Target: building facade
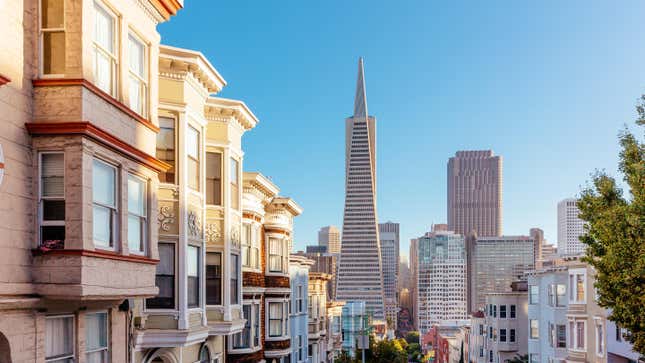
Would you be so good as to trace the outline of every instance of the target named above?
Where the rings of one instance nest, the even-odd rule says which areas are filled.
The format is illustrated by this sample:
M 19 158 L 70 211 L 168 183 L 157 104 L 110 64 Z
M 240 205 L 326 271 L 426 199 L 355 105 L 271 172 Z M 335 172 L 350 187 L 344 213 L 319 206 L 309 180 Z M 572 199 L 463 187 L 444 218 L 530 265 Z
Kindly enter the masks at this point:
M 170 166 L 155 156 L 155 142 L 159 127 L 157 120 L 157 58 L 160 40 L 156 25 L 167 20 L 183 6 L 183 1 L 110 1 L 29 0 L 1 2 L 0 8 L 5 20 L 0 26 L 3 54 L 0 60 L 0 147 L 3 151 L 0 217 L 3 221 L 0 229 L 0 362 L 31 362 L 55 359 L 106 362 L 126 362 L 131 360 L 125 332 L 131 322 L 128 311 L 132 304 L 121 304 L 126 299 L 153 297 L 159 292 L 155 284 L 155 267 L 159 259 L 156 222 L 158 215 L 157 199 L 154 193 L 159 183 L 158 175 Z
M 329 343 L 327 335 L 331 332 L 328 331 L 329 327 L 327 309 L 328 302 L 327 283 L 331 280 L 331 275 L 323 273 L 314 272 L 310 272 L 309 278 L 308 311 L 308 350 L 307 358 L 309 363 L 325 363 L 329 362 L 328 357 Z
M 399 223 L 388 222 L 379 224 L 379 231 L 381 255 L 381 262 L 383 277 L 384 300 L 385 316 L 389 326 L 394 330 L 397 325 L 397 316 L 399 309 L 397 288 L 399 276 Z
M 327 247 L 327 252 L 336 255 L 340 254 L 341 248 L 341 237 L 340 230 L 336 226 L 330 225 L 321 228 L 318 232 L 318 245 Z
M 331 300 L 327 302 L 326 313 L 327 311 L 327 321 L 328 325 L 327 330 L 327 358 L 326 362 L 333 363 L 336 358 L 340 355 L 343 347 L 342 320 L 343 307 L 345 303 L 340 301 Z
M 348 351 L 351 356 L 355 356 L 358 352 L 357 350 L 362 348 L 361 341 L 365 341 L 365 337 L 369 335 L 371 319 L 365 302 L 359 301 L 348 301 L 342 308 L 342 314 L 341 318 L 342 326 L 342 349 Z
M 434 326 L 467 319 L 467 295 L 466 253 L 464 240 L 463 236 L 449 232 L 428 233 L 417 239 L 418 247 L 417 284 L 417 326 L 422 336 Z
M 486 294 L 498 292 L 510 292 L 512 282 L 521 278 L 525 271 L 534 270 L 534 254 L 535 242 L 533 238 L 526 236 L 504 236 L 500 237 L 484 237 L 476 238 L 471 247 L 472 253 L 469 269 L 469 286 L 471 298 L 471 311 L 476 311 L 484 307 Z
M 337 299 L 345 301 L 363 301 L 375 319 L 384 320 L 384 300 L 376 199 L 376 119 L 368 115 L 362 57 L 359 64 L 357 85 L 353 116 L 346 119 L 346 192 L 341 250 L 338 270 L 336 291 Z
M 558 236 L 557 246 L 558 248 L 558 253 L 563 256 L 584 254 L 585 246 L 579 239 L 580 236 L 584 234 L 584 222 L 579 217 L 580 212 L 577 206 L 577 199 L 573 198 L 568 198 L 559 202 L 557 208 Z
M 447 165 L 447 201 L 448 229 L 462 235 L 467 236 L 475 232 L 477 236 L 502 236 L 502 209 L 503 205 L 502 192 L 503 185 L 502 180 L 503 169 L 501 156 L 495 156 L 491 150 L 484 151 L 458 151 L 455 156 L 450 158 Z
M 491 293 L 486 295 L 486 303 L 484 312 L 485 316 L 484 330 L 485 330 L 484 350 L 486 361 L 490 363 L 504 363 L 508 360 L 511 360 L 517 356 L 522 356 L 527 354 L 527 344 L 529 337 L 528 330 L 530 330 L 527 317 L 527 297 L 526 284 L 519 284 L 524 287 L 511 292 Z M 478 356 L 481 356 L 481 348 Z
M 298 255 L 292 255 L 290 259 L 290 266 L 291 300 L 290 304 L 289 319 L 291 346 L 290 362 L 308 362 L 308 348 L 309 344 L 308 335 L 308 307 L 311 303 L 309 299 L 309 269 L 314 262 Z

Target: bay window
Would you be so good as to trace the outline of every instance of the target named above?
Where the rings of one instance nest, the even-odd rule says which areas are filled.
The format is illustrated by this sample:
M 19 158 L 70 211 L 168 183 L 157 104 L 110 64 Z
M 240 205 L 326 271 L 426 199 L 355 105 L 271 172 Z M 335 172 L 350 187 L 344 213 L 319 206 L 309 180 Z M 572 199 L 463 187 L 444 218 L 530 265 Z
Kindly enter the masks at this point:
M 187 263 L 186 267 L 187 275 L 187 301 L 189 309 L 199 307 L 200 303 L 200 283 L 199 264 L 200 248 L 198 247 L 189 245 L 187 248 Z
M 116 240 L 117 213 L 116 192 L 116 167 L 94 158 L 93 165 L 93 238 L 95 246 L 105 248 L 113 248 Z
M 175 309 L 175 243 L 158 242 L 159 262 L 156 267 L 156 285 L 159 290 L 158 296 L 146 300 L 146 307 L 150 309 Z
M 108 354 L 108 314 L 104 312 L 85 314 L 86 356 L 86 363 L 106 363 L 109 361 Z
M 221 179 L 222 169 L 222 154 L 217 152 L 206 152 L 206 205 L 222 205 Z
M 94 80 L 97 87 L 114 97 L 117 97 L 117 68 L 116 31 L 117 25 L 116 16 L 105 6 L 96 1 L 94 4 L 94 17 L 93 54 Z
M 39 207 L 40 225 L 40 242 L 41 246 L 51 249 L 60 249 L 64 248 L 65 233 L 65 201 L 64 153 L 40 153 L 40 203 Z
M 129 173 L 128 178 L 128 230 L 127 234 L 129 251 L 139 254 L 144 254 L 146 249 L 147 231 L 147 188 L 146 181 Z
M 222 270 L 222 254 L 217 252 L 206 252 L 206 305 L 222 305 L 222 276 L 221 274 Z
M 159 122 L 159 126 L 160 130 L 156 138 L 156 157 L 160 160 L 172 166 L 164 172 L 159 172 L 159 179 L 161 183 L 165 183 L 176 184 L 175 177 L 175 172 L 176 168 L 175 161 L 175 119 L 171 117 L 163 117 L 161 116 L 158 118 Z
M 230 303 L 233 305 L 239 304 L 239 289 L 240 275 L 239 260 L 239 256 L 231 253 L 230 270 L 231 275 L 230 278 Z
M 288 300 L 267 300 L 267 311 L 268 323 L 267 332 L 269 338 L 279 337 L 281 338 L 288 337 Z
M 130 33 L 128 38 L 129 64 L 129 104 L 131 109 L 143 117 L 147 117 L 148 97 L 147 66 L 147 60 L 146 58 L 147 48 L 143 41 L 133 33 Z
M 586 281 L 586 273 L 585 269 L 570 269 L 569 272 L 569 297 L 570 303 L 586 303 L 586 298 L 585 293 L 586 291 L 585 287 Z
M 74 316 L 70 315 L 64 316 L 49 316 L 45 318 L 45 362 L 50 363 L 72 363 L 75 361 L 74 350 L 75 346 L 74 341 Z
M 189 187 L 195 190 L 199 190 L 199 177 L 200 179 L 199 171 L 200 137 L 199 131 L 194 128 L 190 126 L 187 129 L 186 141 L 187 159 L 188 183 Z
M 285 272 L 284 257 L 283 259 L 284 248 L 283 246 L 284 242 L 282 239 L 274 238 L 269 238 L 269 272 Z
M 231 204 L 231 208 L 237 210 L 240 208 L 239 181 L 239 163 L 236 159 L 232 158 L 230 160 L 230 188 Z
M 65 19 L 65 11 L 64 0 L 40 0 L 40 15 L 39 19 L 40 31 L 41 70 L 42 75 L 63 75 L 65 72 L 66 62 L 65 64 L 66 52 Z
M 260 306 L 259 302 L 244 302 L 243 309 L 243 314 L 246 321 L 243 331 L 234 335 L 233 335 L 231 346 L 232 350 L 252 349 L 256 349 L 260 348 Z

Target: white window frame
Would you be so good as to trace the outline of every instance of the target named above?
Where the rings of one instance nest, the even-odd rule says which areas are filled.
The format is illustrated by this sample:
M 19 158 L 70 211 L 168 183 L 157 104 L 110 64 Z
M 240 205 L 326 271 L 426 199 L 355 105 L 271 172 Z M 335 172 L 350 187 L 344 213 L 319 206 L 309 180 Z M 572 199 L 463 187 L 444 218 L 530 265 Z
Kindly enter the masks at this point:
M 43 9 L 42 8 L 42 0 L 38 0 L 38 17 L 39 39 L 39 73 L 40 77 L 45 78 L 56 78 L 61 77 L 65 75 L 65 73 L 47 74 L 44 73 L 44 34 L 49 32 L 50 33 L 62 32 L 65 37 L 66 42 L 66 30 L 65 26 L 66 22 L 66 15 L 65 17 L 66 9 L 65 0 L 61 0 L 63 3 L 63 20 L 62 18 L 63 28 L 44 28 L 42 22 Z M 64 52 L 67 52 L 66 48 Z
M 97 157 L 94 157 L 92 161 L 92 167 L 94 170 L 94 163 L 97 162 L 113 169 L 114 173 L 114 206 L 104 205 L 95 201 L 94 200 L 94 190 L 92 190 L 92 210 L 93 212 L 95 207 L 104 208 L 108 209 L 110 212 L 111 232 L 110 230 L 111 239 L 108 246 L 97 244 L 93 237 L 93 242 L 96 249 L 109 250 L 114 251 L 118 249 L 119 240 L 119 214 L 120 190 L 119 186 L 120 182 L 119 168 L 115 165 Z M 93 172 L 92 177 L 92 184 L 95 176 Z M 93 218 L 93 227 L 95 222 Z
M 189 177 L 187 184 L 188 188 L 192 190 L 197 192 L 201 191 L 201 157 L 202 141 L 200 128 L 193 127 L 192 125 L 188 125 L 185 132 L 186 134 L 184 138 L 188 142 L 192 141 L 189 136 L 196 136 L 197 145 L 196 146 L 197 148 L 195 157 L 191 156 L 187 150 L 186 155 L 186 170 L 188 171 L 190 161 L 195 162 L 196 164 L 197 181 L 196 188 L 191 187 L 192 182 Z M 188 173 L 187 177 L 191 176 Z M 194 132 L 195 135 L 190 134 Z
M 149 44 L 138 34 L 133 29 L 129 29 L 127 41 L 128 47 L 128 52 L 130 52 L 130 45 L 132 41 L 139 43 L 143 49 L 143 76 L 134 72 L 131 64 L 129 64 L 130 57 L 128 57 L 128 84 L 134 81 L 138 82 L 138 90 L 141 103 L 141 110 L 134 109 L 131 100 L 131 95 L 128 93 L 128 104 L 131 109 L 144 118 L 148 118 L 149 102 L 149 63 Z
M 537 285 L 530 285 L 528 289 L 529 291 L 529 305 L 532 305 L 539 304 L 539 294 L 540 296 L 539 290 L 539 286 Z
M 243 222 L 242 227 L 241 252 L 240 256 L 242 261 L 241 262 L 243 268 L 245 269 L 252 268 L 251 259 L 251 252 L 252 236 L 251 236 L 253 228 L 253 222 Z
M 569 269 L 569 291 L 570 289 L 569 298 L 569 304 L 586 304 L 587 288 L 587 272 L 585 268 L 581 268 L 577 269 Z M 577 300 L 578 292 L 577 280 L 578 276 L 582 276 L 583 281 L 583 285 L 582 300 Z
M 267 275 L 284 275 L 288 273 L 288 255 L 285 256 L 285 245 L 287 245 L 285 238 L 281 236 L 271 235 L 267 235 L 266 238 L 267 257 L 268 255 L 267 264 Z M 280 265 L 280 270 L 272 270 L 271 262 L 272 258 L 280 259 L 281 267 Z M 273 240 L 277 241 L 280 254 L 271 253 L 271 241 Z
M 106 345 L 107 346 L 91 350 L 85 350 L 86 362 L 88 353 L 94 353 L 102 351 L 107 351 L 106 358 L 107 356 L 106 363 L 110 362 L 110 313 L 106 310 L 102 310 L 100 311 L 94 311 L 86 313 L 84 318 L 87 318 L 88 315 L 102 314 L 106 314 Z
M 290 337 L 289 332 L 289 298 L 265 298 L 265 341 L 283 340 Z M 269 307 L 271 303 L 280 303 L 282 306 L 282 335 L 278 336 L 270 336 L 270 324 L 271 320 Z
M 186 300 L 186 305 L 188 310 L 195 310 L 200 309 L 203 305 L 202 300 L 206 300 L 203 292 L 202 285 L 205 282 L 202 270 L 204 256 L 204 252 L 201 246 L 190 244 L 188 244 L 186 248 L 186 254 L 185 258 L 186 268 L 186 277 L 196 277 L 198 281 L 197 288 L 197 306 L 190 306 L 188 303 L 188 294 Z M 189 248 L 193 248 L 197 249 L 197 262 L 196 260 L 197 275 L 195 276 L 188 274 L 188 260 L 189 256 L 188 251 Z M 188 290 L 186 287 L 186 293 Z
M 74 362 L 76 361 L 75 356 L 76 346 L 75 341 L 76 343 L 76 316 L 73 314 L 62 314 L 60 315 L 55 315 L 45 316 L 45 319 L 69 318 L 72 317 L 72 350 L 71 355 L 57 356 L 53 358 L 49 358 L 45 357 L 45 362 L 54 362 L 59 361 L 65 359 L 70 359 Z M 46 336 L 45 338 L 45 345 L 46 343 Z M 46 352 L 46 347 L 45 350 Z
M 131 243 L 127 234 L 126 235 L 128 247 L 130 254 L 142 255 L 146 255 L 148 251 L 148 240 L 149 242 L 148 234 L 148 214 L 149 210 L 148 181 L 144 178 L 132 173 L 128 173 L 128 182 L 131 178 L 137 182 L 140 182 L 143 187 L 143 215 L 139 215 L 134 213 L 129 210 L 129 202 L 128 200 L 127 216 L 129 221 L 129 217 L 135 217 L 139 219 L 140 236 L 141 240 L 139 242 L 143 248 L 140 250 L 134 250 L 130 249 Z M 129 197 L 129 189 L 127 194 Z M 129 222 L 128 227 L 129 229 Z
M 96 86 L 104 92 L 115 98 L 118 98 L 118 61 L 119 18 L 114 11 L 100 0 L 95 0 L 93 9 L 94 15 L 94 21 L 96 21 L 96 16 L 97 8 L 105 12 L 108 16 L 112 18 L 113 24 L 113 45 L 114 53 L 112 53 L 99 44 L 96 40 L 95 34 L 92 34 L 92 45 L 93 75 Z M 110 62 L 111 90 L 105 90 L 98 86 L 97 62 L 99 53 L 107 57 Z M 96 31 L 94 27 L 93 32 Z
M 529 319 L 529 339 L 535 340 L 539 340 L 540 338 L 539 325 L 539 320 L 535 319 Z M 535 322 L 536 324 L 536 328 L 537 334 L 535 337 L 533 334 L 533 330 L 532 323 Z
M 65 201 L 66 187 L 65 183 L 66 179 L 65 165 L 66 159 L 64 151 L 49 151 L 45 152 L 39 152 L 39 165 L 38 169 L 39 191 L 39 204 L 38 208 L 39 216 L 38 218 L 39 222 L 37 234 L 38 234 L 38 245 L 42 245 L 42 227 L 53 226 L 65 226 L 65 220 L 61 221 L 46 221 L 43 219 L 44 215 L 44 201 Z M 43 164 L 43 154 L 63 154 L 63 194 L 59 197 L 45 197 L 43 194 L 43 174 L 42 170 Z
M 570 317 L 568 321 L 569 328 L 571 331 L 568 335 L 570 346 L 569 344 L 569 349 L 573 351 L 580 352 L 585 352 L 587 345 L 587 323 L 585 318 Z M 578 323 L 583 323 L 583 332 L 582 336 L 583 340 L 582 348 L 577 348 L 580 341 L 580 337 L 578 333 Z M 573 324 L 573 329 L 571 329 L 571 324 Z
M 594 317 L 595 348 L 595 352 L 598 357 L 604 357 L 606 349 L 606 336 L 605 325 L 601 318 L 597 317 Z

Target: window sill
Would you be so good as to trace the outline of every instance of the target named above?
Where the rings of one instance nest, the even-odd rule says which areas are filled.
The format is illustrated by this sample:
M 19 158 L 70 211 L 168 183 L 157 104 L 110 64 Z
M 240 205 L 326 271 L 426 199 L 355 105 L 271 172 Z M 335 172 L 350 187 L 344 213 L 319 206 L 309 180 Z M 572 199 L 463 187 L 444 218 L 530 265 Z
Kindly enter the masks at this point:
M 122 255 L 114 251 L 97 249 L 93 251 L 92 250 L 62 249 L 44 251 L 40 249 L 32 249 L 32 256 L 61 255 L 72 255 L 92 257 L 140 263 L 157 265 L 159 261 L 158 259 L 152 259 L 144 256 Z
M 247 348 L 243 348 L 237 349 L 233 348 L 229 348 L 228 351 L 231 354 L 247 354 L 254 353 L 258 351 L 262 350 L 262 346 L 257 346 L 259 347 Z

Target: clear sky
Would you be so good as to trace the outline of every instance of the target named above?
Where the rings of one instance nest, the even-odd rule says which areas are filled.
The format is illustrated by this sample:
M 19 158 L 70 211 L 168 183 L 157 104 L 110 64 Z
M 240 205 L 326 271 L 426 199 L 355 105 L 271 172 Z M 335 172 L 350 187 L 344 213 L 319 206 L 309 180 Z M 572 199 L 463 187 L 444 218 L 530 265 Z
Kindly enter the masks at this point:
M 622 2 L 590 1 L 516 1 L 470 2 L 351 0 L 304 1 L 300 0 L 252 0 L 206 1 L 186 0 L 185 8 L 168 23 L 160 25 L 163 43 L 202 51 L 229 83 L 220 96 L 244 100 L 260 119 L 259 125 L 244 136 L 245 171 L 259 171 L 273 179 L 283 194 L 294 198 L 305 210 L 296 220 L 296 249 L 316 243 L 318 227 L 330 224 L 341 226 L 344 197 L 344 119 L 352 112 L 358 56 L 364 56 L 369 112 L 377 118 L 378 188 L 378 211 L 380 222 L 390 220 L 401 223 L 402 254 L 408 254 L 409 239 L 423 234 L 432 223 L 446 222 L 446 162 L 457 150 L 490 149 L 504 158 L 504 234 L 528 234 L 529 227 L 542 227 L 549 242 L 557 242 L 556 207 L 558 200 L 577 194 L 596 168 L 616 174 L 618 132 L 635 118 L 634 105 L 645 84 L 645 3 L 641 1 Z

